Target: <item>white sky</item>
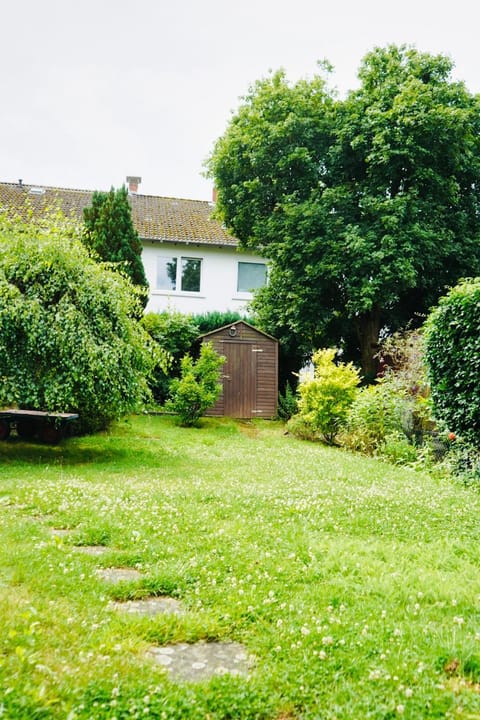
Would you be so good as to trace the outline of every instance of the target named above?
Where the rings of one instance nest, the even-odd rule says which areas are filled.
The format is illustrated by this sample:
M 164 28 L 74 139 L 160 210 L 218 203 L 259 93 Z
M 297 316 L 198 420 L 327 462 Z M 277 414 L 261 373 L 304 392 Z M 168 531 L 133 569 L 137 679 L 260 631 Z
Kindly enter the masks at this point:
M 456 64 L 455 77 L 464 80 L 471 92 L 480 92 L 480 3 L 476 0 L 303 0 L 101 0 L 0 0 L 0 180 L 11 182 L 88 189 L 107 189 L 120 186 L 128 175 L 142 176 L 141 193 L 207 200 L 211 199 L 211 182 L 202 177 L 202 165 L 249 85 L 282 66 L 291 80 L 315 74 L 317 60 L 327 58 L 334 66 L 332 82 L 342 93 L 355 86 L 359 63 L 368 50 L 393 42 L 414 44 L 419 50 L 450 55 Z

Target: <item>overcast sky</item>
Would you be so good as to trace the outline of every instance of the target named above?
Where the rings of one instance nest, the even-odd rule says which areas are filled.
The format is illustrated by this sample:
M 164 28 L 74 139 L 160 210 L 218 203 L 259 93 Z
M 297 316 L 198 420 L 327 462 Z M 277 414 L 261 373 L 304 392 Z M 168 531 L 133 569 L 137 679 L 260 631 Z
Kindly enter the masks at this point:
M 356 75 L 361 59 L 372 47 L 405 43 L 415 45 L 419 50 L 450 55 L 456 64 L 455 77 L 464 80 L 471 92 L 480 92 L 480 3 L 476 0 L 301 0 L 130 0 L 24 0 L 17 2 L 2 1 L 0 20 L 0 181 L 74 188 L 101 189 L 120 186 L 128 175 L 142 176 L 139 193 L 198 199 L 211 199 L 211 182 L 202 177 L 202 165 L 251 83 L 282 66 L 291 80 L 315 74 L 317 60 L 327 58 L 334 66 L 332 82 L 342 94 L 356 85 Z

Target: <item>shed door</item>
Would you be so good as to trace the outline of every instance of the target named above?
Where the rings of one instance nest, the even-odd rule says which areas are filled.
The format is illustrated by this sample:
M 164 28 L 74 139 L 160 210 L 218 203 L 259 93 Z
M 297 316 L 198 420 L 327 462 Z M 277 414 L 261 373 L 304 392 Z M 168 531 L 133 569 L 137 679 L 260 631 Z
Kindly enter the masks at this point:
M 255 416 L 256 402 L 256 382 L 257 354 L 255 345 L 250 343 L 234 342 L 224 342 L 222 351 L 226 358 L 226 362 L 224 366 L 224 380 L 223 384 L 224 396 L 224 415 L 236 418 L 250 418 Z

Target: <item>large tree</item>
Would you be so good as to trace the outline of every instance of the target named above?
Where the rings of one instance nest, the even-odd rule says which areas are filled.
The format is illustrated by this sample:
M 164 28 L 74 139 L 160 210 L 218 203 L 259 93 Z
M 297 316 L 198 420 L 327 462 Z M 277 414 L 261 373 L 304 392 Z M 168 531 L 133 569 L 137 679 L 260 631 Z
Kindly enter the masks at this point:
M 148 283 L 141 258 L 142 246 L 137 232 L 134 227 L 126 187 L 115 190 L 113 187 L 109 192 L 94 191 L 92 198 L 92 205 L 84 209 L 84 222 L 85 228 L 84 241 L 87 246 L 94 250 L 102 261 L 118 264 L 118 268 L 131 279 L 134 284 L 143 288 L 143 303 L 145 307 L 148 297 Z
M 452 63 L 447 57 L 424 54 L 412 48 L 391 46 L 368 53 L 359 70 L 360 87 L 341 101 L 328 91 L 321 77 L 290 84 L 282 71 L 256 83 L 216 144 L 208 165 L 217 187 L 217 212 L 245 246 L 255 248 L 271 260 L 270 284 L 257 295 L 255 306 L 266 328 L 284 338 L 291 348 L 307 353 L 316 346 L 333 343 L 343 346 L 349 356 L 360 360 L 365 375 L 374 375 L 378 338 L 382 328 L 391 331 L 423 315 L 447 286 L 455 283 L 463 275 L 480 273 L 480 101 L 451 77 Z
M 81 429 L 87 431 L 107 426 L 110 421 L 138 408 L 149 395 L 147 379 L 155 363 L 166 360 L 165 355 L 155 346 L 134 316 L 138 313 L 138 291 L 129 280 L 105 265 L 94 261 L 79 239 L 80 229 L 56 216 L 26 222 L 0 214 L 0 406 L 11 405 L 37 410 L 79 412 Z

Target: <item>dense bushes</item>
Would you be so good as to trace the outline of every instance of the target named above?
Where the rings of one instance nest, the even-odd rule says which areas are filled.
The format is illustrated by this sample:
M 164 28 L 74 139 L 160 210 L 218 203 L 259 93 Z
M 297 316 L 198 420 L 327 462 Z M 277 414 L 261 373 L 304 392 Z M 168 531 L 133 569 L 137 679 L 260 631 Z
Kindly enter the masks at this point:
M 138 294 L 134 285 L 122 275 L 91 259 L 78 237 L 76 228 L 58 216 L 27 224 L 0 215 L 0 404 L 40 410 L 77 412 L 80 416 L 82 430 L 89 431 L 106 426 L 110 421 L 138 408 L 148 395 L 147 378 L 154 363 L 164 358 L 135 318 L 139 311 Z
M 254 319 L 242 316 L 241 314 L 235 311 L 212 311 L 201 314 L 192 315 L 191 321 L 197 326 L 199 335 L 207 333 L 229 324 L 243 320 L 247 321 L 251 324 L 254 324 Z
M 225 360 L 225 356 L 220 356 L 209 343 L 201 345 L 199 358 L 196 362 L 188 353 L 181 359 L 181 376 L 172 380 L 170 388 L 170 398 L 166 405 L 166 409 L 178 415 L 181 426 L 188 427 L 195 425 L 207 409 L 215 404 L 222 390 L 222 386 L 219 381 L 221 368 Z
M 301 380 L 297 393 L 300 411 L 289 421 L 288 430 L 301 439 L 316 439 L 320 436 L 329 443 L 335 439 L 336 443 L 351 450 L 386 458 L 396 463 L 407 463 L 415 461 L 420 453 L 424 456 L 430 454 L 430 448 L 436 440 L 424 360 L 423 341 L 420 332 L 406 332 L 393 335 L 383 344 L 381 352 L 383 376 L 371 385 L 359 387 L 359 375 L 352 366 L 334 362 L 335 350 L 321 351 L 314 355 L 315 372 L 312 380 Z
M 181 360 L 186 353 L 191 353 L 198 336 L 198 328 L 190 316 L 174 311 L 166 311 L 158 313 L 146 313 L 141 320 L 143 326 L 149 334 L 169 355 L 168 368 L 162 362 L 155 368 L 150 383 L 151 390 L 156 403 L 163 404 L 167 399 L 172 379 L 179 376 Z
M 154 400 L 162 406 L 167 399 L 172 381 L 180 376 L 181 361 L 184 355 L 188 354 L 195 358 L 199 355 L 200 344 L 200 336 L 229 324 L 243 319 L 251 323 L 251 319 L 244 318 L 236 311 L 213 311 L 195 315 L 189 315 L 173 310 L 157 312 L 152 312 L 145 314 L 141 321 L 143 326 L 154 340 L 169 354 L 169 363 L 167 368 L 163 362 L 154 372 L 150 384 Z
M 426 327 L 426 355 L 428 363 L 431 386 L 436 415 L 452 431 L 462 436 L 466 440 L 478 446 L 480 437 L 480 278 L 460 283 L 442 298 L 427 320 Z

